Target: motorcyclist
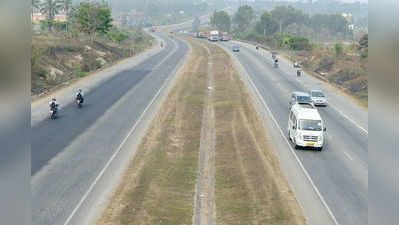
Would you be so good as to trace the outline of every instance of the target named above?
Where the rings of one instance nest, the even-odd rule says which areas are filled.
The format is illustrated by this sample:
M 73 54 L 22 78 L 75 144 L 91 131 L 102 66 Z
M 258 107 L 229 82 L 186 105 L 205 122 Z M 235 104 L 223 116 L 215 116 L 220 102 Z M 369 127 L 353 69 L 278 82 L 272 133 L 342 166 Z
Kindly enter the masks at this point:
M 274 66 L 277 67 L 278 65 L 278 61 L 277 57 L 274 61 Z
M 256 50 L 260 49 L 259 48 L 258 44 L 257 46 L 256 44 Z
M 49 103 L 50 109 L 53 109 L 51 110 L 56 109 L 57 109 L 58 104 L 55 97 L 53 98 L 52 99 Z
M 83 103 L 84 100 L 83 95 L 84 95 L 82 89 L 78 89 L 78 93 L 77 91 L 75 98 L 76 96 L 76 100 L 80 100 L 80 103 Z
M 160 45 L 161 48 L 163 48 L 163 42 L 161 42 Z
M 299 68 L 297 71 L 297 75 L 298 77 L 301 76 L 301 70 Z
M 55 97 L 53 97 L 51 101 L 50 100 L 49 104 L 50 109 L 53 113 L 54 116 L 58 111 L 58 106 L 59 104 L 57 102 Z

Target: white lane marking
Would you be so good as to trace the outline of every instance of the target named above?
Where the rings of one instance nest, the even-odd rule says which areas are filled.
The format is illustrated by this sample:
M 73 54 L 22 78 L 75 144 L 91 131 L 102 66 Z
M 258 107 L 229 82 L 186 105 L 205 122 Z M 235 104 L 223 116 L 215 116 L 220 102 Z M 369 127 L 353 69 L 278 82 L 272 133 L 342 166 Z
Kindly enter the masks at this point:
M 90 194 L 93 190 L 95 186 L 102 177 L 112 162 L 119 153 L 125 143 L 134 131 L 139 123 L 140 123 L 146 113 L 150 107 L 157 98 L 161 92 L 165 87 L 170 79 L 170 76 L 157 92 L 155 96 L 153 97 L 151 101 L 146 107 L 141 115 L 127 135 L 123 140 L 111 157 L 107 162 L 103 169 L 100 172 L 93 182 L 89 187 L 89 188 L 86 192 L 82 197 L 72 212 L 68 217 L 64 224 L 64 225 L 68 225 L 72 219 L 73 217 Z M 157 66 L 153 67 L 156 68 L 162 64 L 171 54 L 177 51 L 177 48 L 169 54 L 168 53 L 168 57 L 165 57 Z M 173 39 L 172 42 L 176 43 Z
M 330 104 L 328 105 L 331 107 L 345 118 L 348 120 L 360 129 L 365 133 L 368 135 L 368 130 L 367 130 L 361 126 L 359 125 L 353 120 L 348 116 L 341 111 L 339 110 L 334 106 Z
M 247 78 L 254 89 L 256 93 L 262 102 L 264 106 L 267 110 L 272 119 L 276 126 L 279 130 L 281 134 L 281 135 L 286 142 L 291 152 L 294 156 L 297 162 L 301 168 L 307 178 L 311 184 L 318 197 L 319 197 L 322 203 L 326 209 L 331 218 L 336 225 L 340 225 L 339 224 L 324 198 L 314 183 L 312 179 L 300 160 L 295 151 L 292 147 L 286 136 L 277 122 L 277 121 L 259 91 L 253 82 L 249 75 L 248 74 Z
M 332 105 L 328 105 L 330 106 L 340 114 L 346 119 L 352 123 L 361 130 L 368 135 L 368 130 L 367 130 L 361 126 L 348 116 L 341 111 L 336 108 L 336 107 Z M 297 82 L 303 84 L 301 85 L 305 86 L 305 83 L 301 80 L 296 79 Z M 262 50 L 265 51 L 267 50 Z M 308 76 L 311 77 L 313 76 Z M 247 45 L 249 45 L 248 43 Z M 247 48 L 249 48 L 248 46 Z M 242 43 L 241 44 L 242 46 Z
M 349 158 L 352 162 L 353 160 L 353 158 L 349 155 L 351 154 L 349 154 L 345 151 L 343 151 L 343 152 L 347 158 Z

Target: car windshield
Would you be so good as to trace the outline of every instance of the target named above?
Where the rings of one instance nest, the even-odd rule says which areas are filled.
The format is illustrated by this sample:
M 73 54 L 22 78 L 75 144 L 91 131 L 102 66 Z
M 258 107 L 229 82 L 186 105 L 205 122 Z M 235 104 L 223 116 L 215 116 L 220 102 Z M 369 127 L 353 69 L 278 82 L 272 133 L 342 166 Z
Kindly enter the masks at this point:
M 300 102 L 312 102 L 311 98 L 308 96 L 297 96 L 297 101 Z
M 325 95 L 321 92 L 312 92 L 312 97 L 325 97 Z
M 299 120 L 299 129 L 302 130 L 317 131 L 321 131 L 322 129 L 322 125 L 321 120 Z

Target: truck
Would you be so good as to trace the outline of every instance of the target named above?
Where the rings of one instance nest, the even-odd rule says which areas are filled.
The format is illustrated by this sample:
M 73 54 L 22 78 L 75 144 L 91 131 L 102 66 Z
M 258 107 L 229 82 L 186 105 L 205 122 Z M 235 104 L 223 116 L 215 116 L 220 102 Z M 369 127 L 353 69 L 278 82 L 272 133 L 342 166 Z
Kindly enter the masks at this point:
M 209 39 L 207 40 L 212 41 L 218 41 L 219 39 L 219 31 L 215 30 L 211 31 L 210 32 Z
M 222 34 L 220 40 L 223 41 L 229 41 L 230 39 L 230 38 L 227 32 L 222 32 Z

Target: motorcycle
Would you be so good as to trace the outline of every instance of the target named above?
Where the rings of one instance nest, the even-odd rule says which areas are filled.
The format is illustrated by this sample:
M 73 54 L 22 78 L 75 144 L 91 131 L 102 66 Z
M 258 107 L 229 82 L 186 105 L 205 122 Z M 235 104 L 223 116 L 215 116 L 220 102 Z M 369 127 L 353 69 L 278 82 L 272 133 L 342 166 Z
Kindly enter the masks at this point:
M 299 70 L 297 70 L 297 77 L 300 77 L 301 75 L 301 71 Z
M 275 68 L 278 68 L 279 65 L 278 62 L 275 62 L 274 65 Z
M 76 103 L 79 109 L 80 107 L 81 109 L 83 101 L 79 98 L 76 98 Z
M 50 119 L 55 120 L 57 116 L 58 110 L 58 105 L 54 106 L 56 107 L 50 109 Z

